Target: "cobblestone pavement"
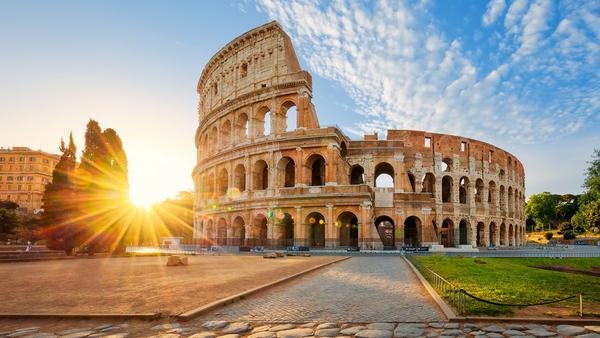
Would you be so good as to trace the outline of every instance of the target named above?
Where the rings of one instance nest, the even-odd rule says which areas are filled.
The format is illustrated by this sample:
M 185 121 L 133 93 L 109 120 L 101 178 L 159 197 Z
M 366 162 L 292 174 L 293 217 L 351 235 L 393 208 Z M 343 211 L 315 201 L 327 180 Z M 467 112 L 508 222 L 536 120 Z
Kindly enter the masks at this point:
M 38 327 L 24 327 L 9 331 L 0 332 L 0 337 L 53 338 L 78 338 L 91 337 L 116 338 L 135 337 L 158 338 L 285 338 L 321 337 L 370 338 L 415 337 L 474 337 L 478 338 L 527 337 L 557 337 L 600 338 L 600 326 L 588 326 L 524 324 L 456 323 L 435 322 L 423 323 L 351 323 L 325 322 L 268 324 L 253 322 L 208 321 L 199 323 L 174 323 L 152 324 L 143 330 L 132 330 L 128 324 L 107 324 L 94 327 L 77 327 L 56 332 Z
M 274 322 L 340 321 L 347 322 L 416 322 L 441 320 L 443 316 L 405 262 L 399 257 L 354 257 L 347 260 L 317 271 L 293 281 L 266 291 L 239 302 L 224 307 L 201 317 L 201 320 L 217 319 Z

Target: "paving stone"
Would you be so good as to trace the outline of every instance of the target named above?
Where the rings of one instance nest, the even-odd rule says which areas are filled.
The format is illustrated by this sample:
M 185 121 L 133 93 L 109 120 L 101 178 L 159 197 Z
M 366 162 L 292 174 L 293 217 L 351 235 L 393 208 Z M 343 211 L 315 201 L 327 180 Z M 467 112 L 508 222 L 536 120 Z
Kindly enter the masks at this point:
M 550 326 L 542 324 L 526 324 L 525 326 L 526 328 L 531 330 L 535 329 L 539 329 L 541 328 L 547 330 L 551 329 L 550 328 Z
M 41 328 L 37 326 L 35 326 L 33 327 L 19 328 L 15 330 L 15 332 L 26 331 L 37 331 Z
M 30 330 L 22 330 L 13 332 L 5 336 L 11 338 L 22 337 L 33 334 L 34 333 L 38 330 L 37 329 L 34 329 Z
M 100 331 L 104 330 L 108 328 L 112 328 L 115 326 L 112 324 L 104 324 L 93 328 L 94 331 Z
M 355 335 L 355 337 L 360 338 L 390 338 L 393 336 L 393 332 L 391 330 L 377 329 L 368 329 L 360 331 Z
M 474 338 L 487 338 L 487 335 L 474 335 Z
M 60 336 L 60 338 L 82 338 L 87 337 L 95 333 L 94 331 L 79 331 L 81 332 L 70 333 L 72 334 L 64 335 Z
M 195 333 L 195 334 L 187 338 L 214 338 L 217 336 L 214 332 L 210 331 L 203 331 L 201 332 Z
M 576 338 L 600 338 L 600 334 L 594 333 L 586 333 L 588 334 L 584 334 L 576 336 Z
M 321 329 L 317 329 L 315 333 L 315 336 L 318 337 L 334 337 L 338 335 L 340 331 L 340 329 L 338 328 L 325 328 Z
M 247 338 L 274 338 L 277 336 L 275 332 L 267 331 L 261 331 L 256 333 L 247 336 Z
M 488 337 L 493 338 L 503 338 L 505 337 L 501 334 L 494 332 L 489 332 L 487 335 Z
M 462 326 L 465 328 L 474 329 L 479 329 L 480 327 L 479 325 L 471 323 L 466 323 Z
M 449 329 L 441 332 L 441 335 L 444 336 L 459 336 L 463 335 L 463 331 L 459 329 Z
M 338 324 L 334 323 L 322 323 L 318 325 L 316 329 L 325 329 L 338 328 Z
M 477 331 L 475 331 L 470 333 L 471 335 L 482 336 L 487 334 L 487 332 L 479 330 Z
M 431 331 L 429 332 L 424 336 L 428 338 L 438 337 L 439 335 L 439 333 L 435 331 Z
M 340 331 L 340 334 L 345 335 L 353 336 L 354 335 L 360 331 L 363 330 L 367 329 L 366 328 L 365 326 L 350 326 L 352 327 L 345 328 Z
M 238 338 L 241 336 L 238 334 L 225 334 L 227 335 L 223 335 L 216 337 L 219 338 Z
M 255 333 L 267 331 L 273 326 L 270 325 L 264 325 L 254 328 L 253 329 L 251 332 L 252 334 Z
M 542 328 L 535 328 L 527 331 L 527 333 L 537 337 L 547 337 L 554 336 L 557 334 L 554 332 L 546 330 L 548 329 Z
M 596 326 L 592 325 L 593 326 L 584 326 L 584 328 L 590 331 L 591 331 L 595 332 L 600 333 L 600 326 Z
M 518 330 L 510 329 L 502 332 L 506 336 L 523 336 L 526 334 L 523 332 Z
M 150 329 L 153 330 L 168 330 L 177 328 L 181 327 L 179 323 L 164 323 L 155 326 Z
M 557 326 L 556 327 L 556 331 L 559 335 L 566 336 L 574 336 L 582 334 L 586 332 L 586 328 L 577 326 L 569 325 L 559 325 Z
M 229 323 L 229 322 L 225 320 L 209 320 L 208 322 L 204 322 L 202 325 L 203 328 L 211 330 L 216 330 L 221 329 L 230 324 Z
M 249 323 L 245 322 L 235 322 L 222 329 L 222 332 L 227 334 L 234 333 L 241 333 L 249 331 L 253 328 L 252 327 Z
M 390 331 L 394 330 L 394 329 L 396 325 L 393 323 L 371 323 L 366 325 L 368 329 L 381 330 L 386 330 Z
M 300 328 L 296 329 L 292 329 L 280 331 L 277 331 L 277 337 L 280 338 L 298 338 L 307 337 L 313 335 L 314 332 L 313 329 L 307 328 Z
M 505 331 L 504 330 L 504 328 L 503 328 L 498 325 L 490 325 L 482 328 L 480 329 L 483 331 L 489 332 L 493 332 L 497 333 Z
M 58 337 L 58 336 L 52 333 L 44 332 L 40 332 L 29 335 L 22 337 L 25 338 L 54 338 Z M 2 336 L 4 336 L 0 334 L 0 338 Z
M 433 322 L 429 323 L 429 326 L 433 328 L 444 328 L 445 324 L 446 323 L 440 322 Z
M 423 335 L 424 330 L 422 326 L 413 325 L 407 324 L 399 324 L 396 328 L 394 332 L 394 336 L 397 337 L 418 337 Z
M 460 327 L 459 323 L 445 323 L 444 326 L 445 329 L 456 329 L 460 328 Z
M 153 336 L 147 337 L 148 338 L 179 338 L 182 337 L 178 334 L 174 334 L 174 333 L 169 334 L 165 333 L 166 334 L 161 334 Z
M 281 331 L 294 329 L 296 327 L 292 324 L 279 324 L 281 325 L 276 325 L 270 328 L 269 331 L 276 332 Z
M 128 333 L 116 333 L 112 334 L 105 335 L 101 338 L 124 338 L 128 336 Z
M 517 330 L 522 331 L 526 329 L 526 327 L 522 325 L 514 324 L 510 324 L 506 327 L 510 330 Z

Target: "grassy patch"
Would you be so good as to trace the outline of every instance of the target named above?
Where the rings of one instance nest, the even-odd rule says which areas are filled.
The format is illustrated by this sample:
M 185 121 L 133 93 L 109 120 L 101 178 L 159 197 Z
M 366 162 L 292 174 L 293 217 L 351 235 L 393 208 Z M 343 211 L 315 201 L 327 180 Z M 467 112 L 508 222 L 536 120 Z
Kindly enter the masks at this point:
M 468 258 L 437 256 L 417 256 L 418 261 L 426 267 L 434 271 L 455 285 L 478 297 L 501 303 L 513 303 L 528 304 L 563 298 L 570 295 L 576 295 L 583 291 L 585 304 L 593 303 L 600 304 L 600 278 L 592 276 L 580 275 L 532 268 L 531 265 L 560 265 L 573 267 L 581 269 L 589 269 L 593 266 L 600 266 L 600 258 L 578 258 L 560 259 L 538 258 Z M 512 308 L 473 301 L 469 303 L 470 313 L 480 315 L 498 315 L 512 313 Z M 571 308 L 575 311 L 578 307 L 578 298 L 552 305 Z

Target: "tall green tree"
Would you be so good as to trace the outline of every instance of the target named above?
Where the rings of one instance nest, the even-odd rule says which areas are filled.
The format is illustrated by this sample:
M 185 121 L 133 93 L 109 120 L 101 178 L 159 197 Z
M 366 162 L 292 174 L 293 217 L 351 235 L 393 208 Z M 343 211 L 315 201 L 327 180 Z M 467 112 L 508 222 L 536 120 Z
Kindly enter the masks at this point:
M 553 195 L 548 192 L 541 192 L 543 193 L 531 195 L 528 200 L 525 209 L 526 216 L 532 218 L 535 222 L 537 226 L 542 228 L 546 227 L 550 228 L 550 222 L 556 219 L 556 207 L 558 203 L 558 195 Z
M 592 155 L 592 159 L 589 163 L 586 173 L 583 186 L 586 190 L 579 200 L 579 208 L 576 214 L 572 217 L 571 222 L 576 226 L 582 227 L 587 230 L 590 231 L 598 232 L 600 227 L 600 149 L 595 149 Z
M 11 233 L 19 226 L 20 222 L 19 218 L 14 209 L 0 208 L 0 234 L 7 234 Z
M 61 157 L 54 169 L 52 175 L 52 182 L 46 185 L 42 201 L 44 211 L 42 215 L 41 222 L 44 226 L 43 235 L 46 239 L 48 247 L 52 249 L 63 250 L 69 255 L 77 243 L 76 239 L 80 231 L 77 226 L 77 215 L 75 206 L 76 196 L 76 189 L 74 181 L 74 174 L 76 166 L 76 148 L 71 134 L 69 138 L 69 145 L 65 146 L 64 140 L 61 139 L 61 143 L 59 148 L 62 153 Z

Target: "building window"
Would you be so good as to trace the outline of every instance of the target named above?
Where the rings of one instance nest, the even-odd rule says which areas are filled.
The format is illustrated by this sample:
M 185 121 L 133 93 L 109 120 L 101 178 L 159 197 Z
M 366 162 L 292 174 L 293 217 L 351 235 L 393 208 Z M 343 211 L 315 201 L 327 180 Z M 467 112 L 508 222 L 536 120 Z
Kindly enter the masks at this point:
M 488 154 L 488 162 L 492 162 L 493 155 L 493 151 L 491 149 Z
M 44 164 L 48 164 L 49 162 L 49 160 L 48 159 L 44 159 L 43 162 Z
M 33 176 L 28 176 L 27 179 L 29 181 L 33 181 Z
M 466 150 L 467 143 L 463 141 L 462 143 L 461 141 L 461 146 L 460 148 L 461 152 L 465 152 Z
M 17 179 L 17 181 L 23 181 L 23 176 L 18 176 Z
M 24 162 L 25 161 L 25 157 L 24 156 L 20 156 L 22 157 L 19 157 L 19 162 Z
M 22 190 L 22 186 L 20 185 L 18 185 L 18 189 L 16 190 L 21 191 Z
M 431 146 L 431 137 L 425 137 L 424 140 L 424 145 L 426 148 L 430 148 Z
M 9 162 L 15 162 L 15 158 L 14 157 L 10 157 L 9 160 Z
M 34 157 L 30 157 L 29 160 L 31 162 L 35 162 L 36 160 L 36 158 Z
M 13 177 L 12 176 L 8 176 L 7 179 L 7 181 L 13 181 Z
M 240 72 L 241 78 L 245 78 L 247 76 L 248 70 L 248 66 L 245 62 L 244 64 L 242 64 Z
M 0 162 L 4 162 L 4 157 L 0 157 Z

